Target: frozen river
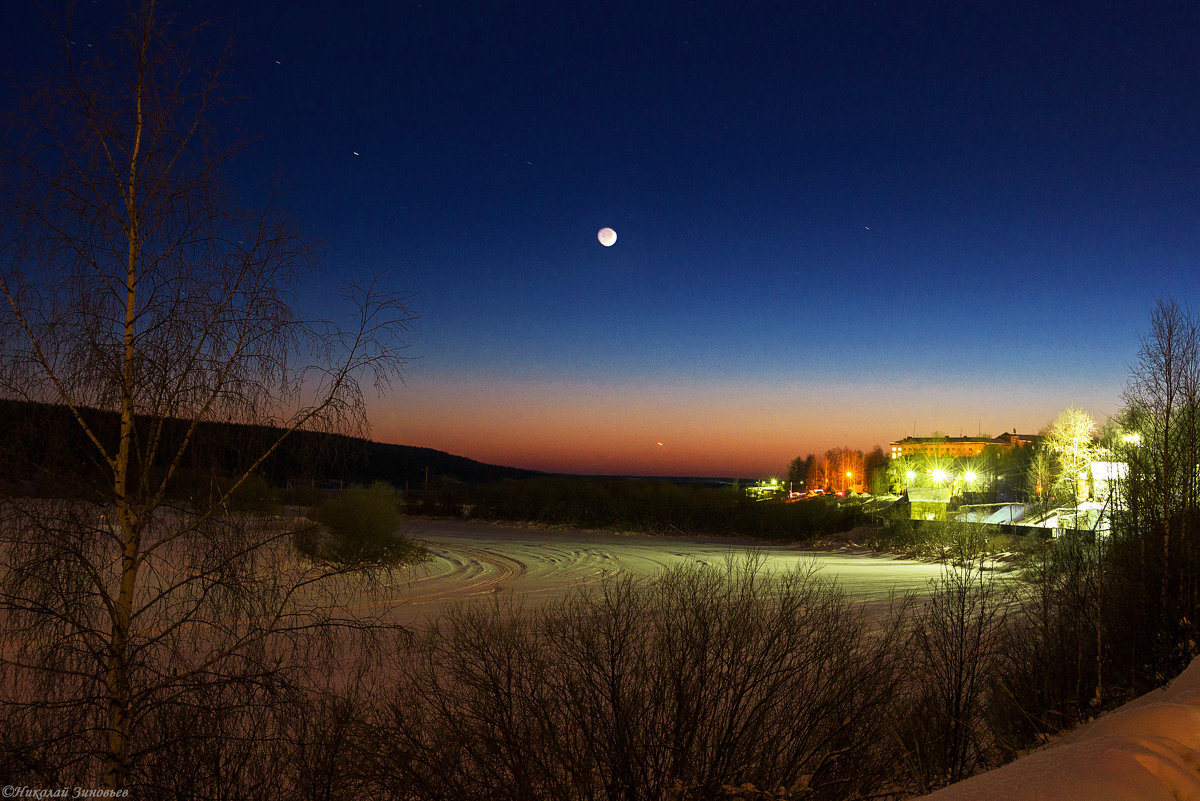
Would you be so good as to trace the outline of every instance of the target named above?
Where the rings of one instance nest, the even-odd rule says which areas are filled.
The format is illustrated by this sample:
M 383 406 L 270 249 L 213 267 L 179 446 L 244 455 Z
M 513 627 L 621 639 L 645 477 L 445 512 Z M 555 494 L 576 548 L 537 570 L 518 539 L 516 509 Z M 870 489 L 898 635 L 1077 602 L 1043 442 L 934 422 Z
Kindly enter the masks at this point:
M 816 551 L 799 546 L 714 538 L 628 535 L 561 530 L 540 530 L 467 521 L 412 519 L 407 534 L 425 543 L 433 559 L 415 569 L 396 612 L 402 622 L 419 624 L 439 615 L 451 603 L 509 592 L 528 602 L 548 601 L 617 572 L 649 576 L 679 563 L 722 564 L 728 556 L 740 557 L 754 551 L 765 557 L 765 568 L 775 572 L 788 570 L 802 562 L 816 562 L 825 576 L 835 577 L 851 597 L 874 606 L 886 607 L 892 594 L 926 590 L 929 581 L 940 575 L 942 566 L 871 552 Z

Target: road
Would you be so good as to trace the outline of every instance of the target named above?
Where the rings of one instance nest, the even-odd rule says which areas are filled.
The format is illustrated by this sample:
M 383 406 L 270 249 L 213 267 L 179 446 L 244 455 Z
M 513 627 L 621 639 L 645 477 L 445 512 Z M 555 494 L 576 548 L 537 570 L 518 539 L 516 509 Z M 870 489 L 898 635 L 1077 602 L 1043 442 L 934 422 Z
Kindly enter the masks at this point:
M 394 612 L 403 623 L 420 625 L 438 616 L 448 605 L 472 598 L 485 598 L 498 593 L 514 593 L 527 602 L 546 602 L 618 572 L 649 576 L 679 563 L 720 564 L 729 556 L 739 557 L 754 551 L 764 555 L 766 569 L 783 572 L 803 562 L 816 562 L 824 575 L 837 578 L 851 597 L 882 610 L 893 593 L 924 590 L 942 571 L 941 566 L 882 554 L 811 550 L 800 546 L 714 538 L 609 534 L 562 530 L 540 530 L 468 521 L 412 519 L 407 534 L 427 544 L 432 560 L 413 569 L 407 587 L 399 595 L 403 605 Z

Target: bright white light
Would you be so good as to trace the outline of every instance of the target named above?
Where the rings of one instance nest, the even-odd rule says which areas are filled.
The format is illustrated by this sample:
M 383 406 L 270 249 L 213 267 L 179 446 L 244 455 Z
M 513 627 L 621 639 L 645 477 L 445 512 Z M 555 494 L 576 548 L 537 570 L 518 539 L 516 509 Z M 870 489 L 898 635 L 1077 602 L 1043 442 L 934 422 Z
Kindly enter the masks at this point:
M 968 471 L 964 474 L 964 478 L 966 482 L 970 483 L 975 481 L 978 475 L 973 471 Z
M 932 472 L 932 478 L 935 483 L 939 484 L 945 481 L 947 477 L 947 473 L 941 469 L 934 469 Z
M 612 228 L 606 227 L 599 230 L 597 234 L 598 241 L 605 247 L 611 247 L 617 240 L 617 234 Z

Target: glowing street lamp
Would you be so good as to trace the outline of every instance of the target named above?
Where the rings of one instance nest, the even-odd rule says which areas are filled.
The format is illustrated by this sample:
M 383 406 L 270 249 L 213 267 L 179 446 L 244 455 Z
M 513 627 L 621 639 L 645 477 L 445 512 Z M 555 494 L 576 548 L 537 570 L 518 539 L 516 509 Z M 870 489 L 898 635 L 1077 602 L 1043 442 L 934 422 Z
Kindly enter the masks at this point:
M 940 468 L 936 468 L 931 471 L 931 477 L 935 484 L 940 486 L 948 477 L 946 471 Z

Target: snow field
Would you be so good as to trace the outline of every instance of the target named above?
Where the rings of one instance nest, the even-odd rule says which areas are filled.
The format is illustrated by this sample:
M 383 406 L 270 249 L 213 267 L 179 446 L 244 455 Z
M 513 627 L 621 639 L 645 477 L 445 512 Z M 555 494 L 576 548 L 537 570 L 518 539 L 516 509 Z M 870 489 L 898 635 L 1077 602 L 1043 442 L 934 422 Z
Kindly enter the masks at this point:
M 1159 801 L 1200 801 L 1200 658 L 1195 659 L 1170 685 L 1142 696 L 1014 762 L 922 797 L 931 801 Z

